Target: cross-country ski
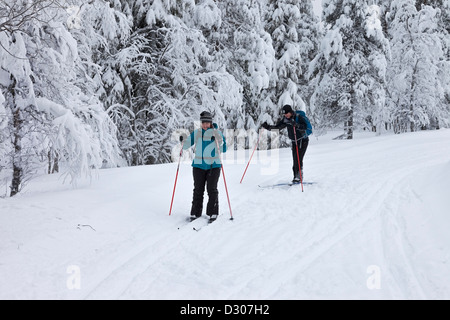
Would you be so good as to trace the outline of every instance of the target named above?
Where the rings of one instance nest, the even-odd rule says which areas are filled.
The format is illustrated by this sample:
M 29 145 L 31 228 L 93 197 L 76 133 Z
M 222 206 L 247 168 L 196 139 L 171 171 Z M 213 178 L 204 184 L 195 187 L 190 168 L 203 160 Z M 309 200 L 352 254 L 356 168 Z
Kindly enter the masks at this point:
M 258 187 L 264 189 L 270 188 L 285 187 L 298 186 L 302 185 L 298 182 L 281 182 L 283 183 L 268 184 L 258 185 Z M 318 182 L 302 182 L 304 186 L 305 185 L 313 185 L 317 183 Z

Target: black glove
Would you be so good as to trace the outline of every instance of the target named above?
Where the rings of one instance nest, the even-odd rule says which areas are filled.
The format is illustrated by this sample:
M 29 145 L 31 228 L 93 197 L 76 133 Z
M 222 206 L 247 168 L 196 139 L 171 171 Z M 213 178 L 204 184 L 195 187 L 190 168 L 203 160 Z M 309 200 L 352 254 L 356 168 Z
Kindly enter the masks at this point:
M 263 128 L 267 130 L 269 130 L 270 129 L 270 125 L 268 124 L 266 123 L 268 122 L 264 122 L 261 126 Z
M 181 136 L 180 134 L 179 140 L 181 143 L 188 137 L 184 134 L 182 134 Z

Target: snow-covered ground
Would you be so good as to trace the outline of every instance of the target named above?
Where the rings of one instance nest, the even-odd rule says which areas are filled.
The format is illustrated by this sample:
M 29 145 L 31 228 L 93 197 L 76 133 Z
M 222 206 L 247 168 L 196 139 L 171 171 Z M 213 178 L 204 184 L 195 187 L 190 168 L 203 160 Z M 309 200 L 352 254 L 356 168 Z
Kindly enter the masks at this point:
M 305 159 L 305 180 L 318 183 L 305 186 L 302 194 L 300 187 L 272 189 L 260 189 L 257 185 L 290 180 L 292 161 L 289 149 L 282 149 L 264 157 L 255 154 L 243 183 L 239 184 L 248 156 L 235 162 L 229 155 L 224 166 L 234 220 L 229 220 L 230 215 L 222 177 L 219 183 L 221 215 L 216 222 L 196 232 L 189 226 L 178 228 L 189 214 L 192 192 L 192 171 L 189 163 L 183 163 L 180 168 L 172 215 L 168 215 L 177 164 L 103 170 L 91 181 L 81 181 L 76 188 L 62 184 L 60 177 L 46 175 L 32 181 L 22 193 L 14 198 L 0 199 L 0 299 L 391 299 L 450 299 L 450 196 L 450 130 L 396 135 L 357 134 L 354 141 L 331 140 L 329 136 L 311 140 Z

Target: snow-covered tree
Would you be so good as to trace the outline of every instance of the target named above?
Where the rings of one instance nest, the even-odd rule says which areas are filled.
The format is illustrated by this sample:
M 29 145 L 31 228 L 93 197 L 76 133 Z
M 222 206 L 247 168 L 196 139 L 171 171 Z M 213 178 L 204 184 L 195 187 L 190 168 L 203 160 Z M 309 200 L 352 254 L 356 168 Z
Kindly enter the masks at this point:
M 286 104 L 292 105 L 296 108 L 305 110 L 304 96 L 308 94 L 307 85 L 308 83 L 307 72 L 309 64 L 316 54 L 317 50 L 319 34 L 318 25 L 318 21 L 314 14 L 311 1 L 289 0 L 284 0 L 280 1 L 269 1 L 267 17 L 266 29 L 271 35 L 275 52 L 277 79 L 276 87 L 274 88 L 273 101 L 278 110 L 282 106 Z
M 388 23 L 386 19 L 386 16 L 389 11 L 393 0 L 380 0 L 376 1 L 373 2 L 377 2 L 375 4 L 379 6 L 380 14 L 380 19 L 383 30 L 383 32 L 389 39 L 388 27 Z
M 102 102 L 110 117 L 117 127 L 117 136 L 122 150 L 126 149 L 125 145 L 128 140 L 123 137 L 131 131 L 129 129 L 133 122 L 133 113 L 129 108 L 132 97 L 132 87 L 129 72 L 130 62 L 139 55 L 135 47 L 127 48 L 130 38 L 131 30 L 133 21 L 128 10 L 123 10 L 120 1 L 115 0 L 110 3 L 102 1 L 77 1 L 77 6 L 73 6 L 73 17 L 79 19 L 79 25 L 69 29 L 71 33 L 78 43 L 78 52 L 84 67 L 91 81 L 79 85 L 96 93 Z
M 115 127 L 110 120 L 97 96 L 79 84 L 92 81 L 87 76 L 79 57 L 77 43 L 66 28 L 68 16 L 62 4 L 54 1 L 2 1 L 14 16 L 10 26 L 3 23 L 0 32 L 0 42 L 3 50 L 0 50 L 0 86 L 2 105 L 0 111 L 6 116 L 1 125 L 2 132 L 0 140 L 3 150 L 7 150 L 5 170 L 11 172 L 11 196 L 18 193 L 27 179 L 46 162 L 53 172 L 55 166 L 63 169 L 75 182 L 77 177 L 84 173 L 88 174 L 92 168 L 99 168 L 105 165 L 115 165 L 119 161 Z M 9 21 L 4 16 L 0 21 Z
M 368 6 L 368 1 L 344 0 L 323 0 L 323 20 L 326 25 L 327 31 L 318 53 L 311 65 L 310 73 L 318 83 L 312 99 L 312 110 L 318 126 L 324 128 L 338 126 L 344 124 L 345 138 L 352 139 L 354 127 L 373 129 L 382 125 L 383 119 L 374 119 L 375 115 L 379 115 L 385 101 L 385 76 L 387 61 L 389 54 L 389 45 L 383 34 L 381 24 L 377 15 L 377 6 Z
M 200 2 L 198 8 L 193 1 L 186 0 L 174 1 L 131 1 L 121 0 L 122 10 L 132 18 L 133 24 L 129 41 L 118 55 L 129 59 L 126 64 L 129 100 L 123 103 L 127 106 L 121 114 L 127 114 L 126 118 L 115 117 L 120 131 L 121 146 L 130 165 L 148 164 L 169 161 L 173 145 L 172 134 L 175 129 L 184 128 L 192 128 L 193 124 L 198 118 L 201 111 L 208 110 L 212 112 L 222 128 L 226 127 L 229 114 L 241 107 L 241 87 L 224 69 L 210 64 L 211 58 L 207 41 L 199 28 L 206 25 L 215 26 L 221 21 L 202 20 L 206 9 L 216 10 L 213 3 Z
M 438 23 L 437 32 L 439 37 L 441 41 L 443 53 L 443 59 L 439 66 L 439 75 L 442 87 L 445 95 L 443 108 L 448 111 L 450 108 L 450 0 L 439 0 L 435 1 L 431 1 L 430 5 L 439 10 L 437 13 L 437 25 Z
M 311 97 L 315 88 L 315 84 L 309 80 L 309 66 L 314 59 L 318 52 L 320 44 L 323 34 L 319 20 L 314 11 L 312 1 L 300 1 L 299 8 L 301 15 L 301 20 L 298 29 L 300 44 L 301 64 L 302 74 L 300 80 L 300 88 L 301 94 L 307 105 L 307 112 L 310 113 L 309 106 Z
M 391 36 L 392 56 L 388 76 L 388 89 L 389 93 L 388 106 L 394 117 L 394 128 L 395 132 L 415 131 L 420 129 L 435 128 L 448 124 L 450 120 L 449 105 L 445 103 L 445 95 L 443 80 L 448 82 L 448 75 L 442 76 L 441 72 L 442 68 L 449 70 L 444 57 L 442 42 L 438 30 L 438 10 L 428 6 L 423 6 L 418 12 L 414 0 L 395 0 L 392 4 L 388 19 L 390 21 L 389 30 Z
M 273 40 L 273 45 L 275 52 L 276 63 L 277 81 L 274 94 L 273 101 L 277 109 L 286 104 L 290 104 L 295 108 L 305 109 L 305 104 L 301 96 L 299 85 L 303 73 L 299 29 L 301 19 L 301 15 L 299 5 L 300 1 L 283 0 L 279 1 L 269 1 L 268 16 L 266 28 L 271 35 Z
M 274 61 L 274 52 L 270 35 L 264 30 L 263 17 L 265 10 L 265 0 L 223 0 L 216 2 L 221 14 L 220 25 L 216 25 L 214 29 L 206 35 L 208 40 L 212 45 L 213 64 L 222 68 L 228 73 L 233 76 L 242 87 L 243 99 L 242 103 L 243 107 L 234 123 L 230 123 L 235 128 L 242 128 L 253 129 L 259 126 L 261 116 L 266 110 L 266 100 L 264 94 L 264 90 L 275 84 L 274 75 L 275 66 Z
M 438 8 L 442 7 L 444 1 L 446 0 L 416 0 L 415 2 L 416 8 L 419 12 L 421 10 L 423 6 L 431 6 L 435 8 Z

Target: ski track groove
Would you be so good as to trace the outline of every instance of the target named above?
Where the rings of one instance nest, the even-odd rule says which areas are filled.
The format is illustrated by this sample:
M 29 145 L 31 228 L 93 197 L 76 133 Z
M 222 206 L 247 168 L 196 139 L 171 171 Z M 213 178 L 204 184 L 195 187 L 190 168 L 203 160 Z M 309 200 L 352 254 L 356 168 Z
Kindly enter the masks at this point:
M 401 183 L 393 183 L 389 181 L 400 181 L 411 175 L 421 167 L 420 165 L 411 165 L 406 168 L 399 168 L 394 174 L 390 172 L 389 178 L 374 183 L 380 187 L 373 189 L 370 184 L 366 184 L 362 194 L 370 192 L 369 196 L 360 197 L 355 201 L 350 201 L 345 208 L 352 209 L 347 211 L 360 214 L 347 216 L 345 220 L 341 218 L 342 223 L 329 230 L 310 239 L 290 255 L 285 254 L 283 259 L 272 265 L 264 267 L 264 273 L 271 277 L 271 280 L 277 283 L 281 283 L 280 287 L 289 282 L 295 274 L 299 273 L 311 266 L 313 262 L 335 245 L 355 231 L 359 229 L 370 220 L 379 216 L 392 216 L 392 212 L 386 213 L 381 210 L 384 206 L 384 202 L 390 195 L 394 191 L 401 187 Z M 403 271 L 408 283 L 413 283 L 409 286 L 415 287 L 419 297 L 424 298 L 425 294 L 404 249 L 403 239 L 397 238 L 395 244 L 395 251 L 399 253 L 402 261 Z M 256 282 L 261 276 L 257 275 L 242 285 L 241 290 L 249 286 L 252 282 Z M 272 292 L 266 292 L 262 297 L 274 297 L 279 289 L 272 289 Z M 378 176 L 381 172 L 377 172 L 372 176 Z M 361 212 L 370 212 L 367 214 L 361 214 Z M 359 186 L 355 189 L 359 189 L 363 186 Z
M 189 234 L 193 232 L 190 225 L 182 225 L 179 230 L 174 224 L 174 232 L 178 232 L 178 236 L 182 239 L 175 241 L 168 241 L 167 234 L 162 234 L 157 242 L 152 242 L 142 241 L 143 245 L 137 250 L 133 250 L 133 253 L 128 254 L 126 259 L 118 264 L 115 265 L 113 269 L 107 272 L 102 278 L 86 295 L 85 299 L 95 299 L 98 297 L 103 300 L 102 292 L 107 292 L 111 299 L 119 299 L 136 278 L 151 266 L 162 260 L 163 257 L 171 253 L 176 247 L 180 245 L 180 242 L 183 239 L 189 238 Z M 129 271 L 132 276 L 132 280 L 127 283 L 125 288 L 117 289 L 117 285 L 124 282 L 115 280 L 121 277 Z M 154 255 L 154 247 L 163 248 L 165 250 L 156 250 L 159 254 Z M 138 266 L 139 271 L 136 270 L 136 266 Z M 148 237 L 149 239 L 153 239 L 153 237 Z M 126 250 L 129 248 L 125 248 L 122 250 Z

